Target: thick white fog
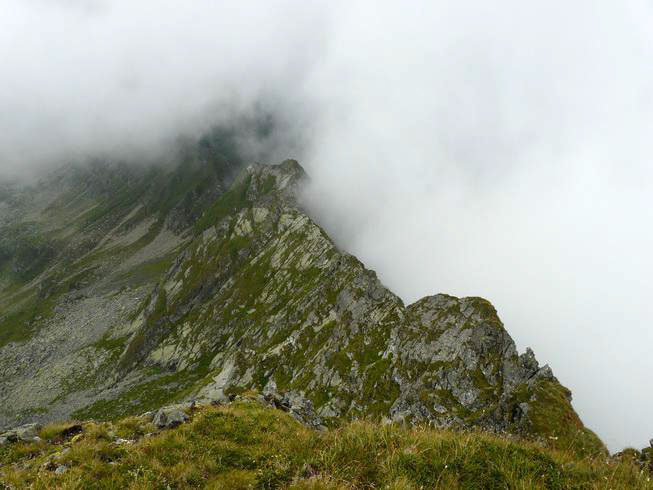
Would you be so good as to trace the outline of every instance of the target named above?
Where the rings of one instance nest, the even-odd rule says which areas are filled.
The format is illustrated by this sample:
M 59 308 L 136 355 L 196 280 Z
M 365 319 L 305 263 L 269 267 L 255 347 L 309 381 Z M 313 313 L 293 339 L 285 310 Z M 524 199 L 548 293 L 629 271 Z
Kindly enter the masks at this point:
M 80 159 L 100 153 L 133 159 L 164 155 L 168 144 L 180 134 L 196 134 L 208 126 L 261 110 L 272 111 L 282 102 L 289 108 L 294 106 L 297 88 L 308 74 L 309 66 L 323 55 L 329 10 L 295 2 L 181 2 L 170 0 L 129 1 L 77 0 L 0 0 L 0 173 L 17 175 L 73 158 Z M 288 134 L 288 143 L 300 135 Z M 281 121 L 288 109 L 278 111 Z
M 261 109 L 274 113 L 278 133 L 271 148 L 254 148 L 251 154 L 299 158 L 313 178 L 307 204 L 341 246 L 359 257 L 408 303 L 435 292 L 482 296 L 492 300 L 521 351 L 528 345 L 574 393 L 574 404 L 584 421 L 615 450 L 627 445 L 643 447 L 653 435 L 652 347 L 653 238 L 651 196 L 653 182 L 653 5 L 643 0 L 625 2 L 601 1 L 498 2 L 442 0 L 435 2 L 229 2 L 0 0 L 0 175 L 19 175 L 40 171 L 67 159 L 102 153 L 150 158 L 164 155 L 167 143 L 180 134 L 195 134 L 211 124 Z

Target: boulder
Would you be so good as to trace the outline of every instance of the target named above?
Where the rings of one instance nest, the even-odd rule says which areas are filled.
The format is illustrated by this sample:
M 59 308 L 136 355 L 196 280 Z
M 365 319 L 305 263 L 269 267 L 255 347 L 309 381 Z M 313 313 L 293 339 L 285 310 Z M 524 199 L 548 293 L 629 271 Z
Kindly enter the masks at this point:
M 154 425 L 158 428 L 173 428 L 185 422 L 190 418 L 188 416 L 182 409 L 174 407 L 165 407 L 158 410 L 153 419 Z
M 5 444 L 8 443 L 12 443 L 17 441 L 18 440 L 16 430 L 12 429 L 0 434 L 0 440 L 2 440 L 6 441 Z
M 229 403 L 231 400 L 229 396 L 224 393 L 222 387 L 218 387 L 214 385 L 209 385 L 201 390 L 199 394 L 198 393 L 197 403 L 203 405 L 219 405 Z
M 38 433 L 42 426 L 37 423 L 32 423 L 23 425 L 0 434 L 0 446 L 11 442 L 23 441 L 26 442 L 31 442 L 35 440 L 39 440 Z
M 17 437 L 19 440 L 27 442 L 33 441 L 34 439 L 38 437 L 38 433 L 42 427 L 39 423 L 31 423 L 19 427 L 15 429 Z

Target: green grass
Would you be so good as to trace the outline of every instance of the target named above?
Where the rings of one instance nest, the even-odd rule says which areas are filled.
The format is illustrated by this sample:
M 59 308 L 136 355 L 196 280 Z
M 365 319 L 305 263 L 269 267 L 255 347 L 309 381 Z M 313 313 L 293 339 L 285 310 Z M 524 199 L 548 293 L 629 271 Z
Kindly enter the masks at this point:
M 21 342 L 30 339 L 38 330 L 38 326 L 41 325 L 43 320 L 51 316 L 53 313 L 52 309 L 57 299 L 55 296 L 44 299 L 39 299 L 33 291 L 20 305 L 20 307 L 0 317 L 0 347 L 12 342 Z
M 579 458 L 568 452 L 546 449 L 531 443 L 478 432 L 459 432 L 358 421 L 328 432 L 316 432 L 302 426 L 285 413 L 248 401 L 242 401 L 223 407 L 206 407 L 192 412 L 192 421 L 177 428 L 143 437 L 155 429 L 143 420 L 133 417 L 114 423 L 85 422 L 81 435 L 65 437 L 65 423 L 43 428 L 44 440 L 36 443 L 19 443 L 0 448 L 0 482 L 15 488 L 52 489 L 155 489 L 159 488 L 266 489 L 382 489 L 651 489 L 651 474 L 627 459 Z M 59 463 L 68 466 L 65 474 L 57 475 L 53 471 Z M 113 441 L 118 437 L 137 440 L 131 444 L 119 444 Z
M 136 386 L 122 393 L 116 399 L 99 400 L 87 407 L 80 409 L 73 413 L 74 418 L 81 419 L 91 418 L 106 420 L 115 420 L 126 415 L 136 415 L 182 399 L 186 396 L 202 382 L 209 372 L 210 356 L 204 356 L 195 368 L 166 374 L 158 372 L 156 378 Z
M 0 270 L 11 279 L 21 282 L 25 282 L 31 280 L 43 271 L 58 252 L 60 245 L 48 235 L 43 233 L 35 223 L 29 222 L 24 222 L 3 226 L 0 230 Z
M 148 284 L 152 284 L 159 280 L 167 271 L 174 260 L 176 256 L 177 250 L 160 258 L 139 264 L 135 266 L 114 280 L 114 283 L 128 285 L 133 288 Z
M 608 452 L 601 440 L 590 430 L 585 427 L 570 403 L 570 393 L 568 389 L 553 380 L 541 380 L 533 388 L 519 387 L 513 396 L 516 402 L 523 401 L 527 398 L 533 398 L 529 401 L 528 426 L 528 431 L 531 436 L 546 440 L 549 445 L 560 450 L 571 451 L 582 456 L 604 455 Z
M 247 193 L 251 180 L 251 174 L 243 177 L 226 192 L 212 205 L 208 208 L 195 224 L 195 230 L 198 234 L 218 223 L 227 216 L 231 215 L 248 206 Z

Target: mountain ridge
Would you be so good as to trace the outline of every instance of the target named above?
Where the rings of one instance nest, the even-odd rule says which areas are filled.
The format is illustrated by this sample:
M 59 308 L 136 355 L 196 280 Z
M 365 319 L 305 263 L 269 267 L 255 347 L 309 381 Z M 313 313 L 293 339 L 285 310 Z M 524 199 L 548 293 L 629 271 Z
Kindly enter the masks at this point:
M 228 187 L 222 183 L 207 195 L 201 213 L 190 213 L 194 218 L 176 221 L 172 212 L 154 221 L 133 241 L 119 241 L 139 226 L 138 201 L 102 225 L 107 232 L 96 240 L 88 271 L 63 293 L 60 279 L 51 298 L 58 308 L 62 297 L 77 305 L 87 302 L 96 314 L 64 324 L 56 315 L 44 332 L 59 330 L 59 344 L 70 335 L 71 326 L 85 320 L 77 350 L 65 353 L 63 361 L 45 347 L 42 371 L 34 376 L 15 376 L 0 383 L 0 392 L 8 400 L 24 399 L 25 414 L 14 419 L 0 403 L 0 425 L 71 416 L 109 418 L 145 411 L 175 400 L 231 396 L 253 388 L 269 393 L 289 393 L 308 398 L 330 426 L 343 420 L 369 416 L 446 427 L 477 427 L 497 432 L 506 431 L 543 440 L 555 447 L 566 447 L 582 453 L 607 453 L 601 441 L 583 425 L 571 405 L 571 393 L 559 383 L 547 365 L 540 368 L 531 350 L 520 355 L 491 304 L 482 298 L 456 298 L 443 294 L 425 297 L 407 306 L 356 258 L 340 250 L 301 205 L 298 195 L 307 176 L 297 161 L 288 160 L 277 166 L 251 165 Z M 174 245 L 151 257 L 116 275 L 116 261 L 102 262 L 117 250 L 126 264 L 164 234 L 160 242 Z M 18 363 L 26 346 L 35 346 L 33 338 L 0 346 L 0 357 Z M 179 193 L 177 200 L 191 210 L 197 190 L 190 186 L 190 194 Z M 93 276 L 93 266 L 112 270 L 105 278 Z M 106 237 L 115 235 L 116 246 L 107 247 Z M 55 400 L 61 410 L 51 410 Z M 94 288 L 103 293 L 93 297 Z M 140 240 L 146 245 L 133 247 Z

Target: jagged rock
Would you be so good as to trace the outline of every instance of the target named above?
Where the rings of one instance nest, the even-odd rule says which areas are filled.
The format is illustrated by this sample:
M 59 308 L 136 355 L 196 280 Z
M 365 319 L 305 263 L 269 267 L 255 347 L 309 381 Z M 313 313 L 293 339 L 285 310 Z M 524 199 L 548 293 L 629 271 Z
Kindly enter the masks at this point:
M 532 349 L 529 347 L 527 347 L 525 352 L 521 355 L 519 359 L 521 364 L 524 368 L 530 372 L 536 372 L 539 368 L 539 364 Z
M 287 412 L 302 424 L 317 430 L 325 430 L 326 428 L 323 424 L 321 419 L 315 412 L 312 401 L 306 398 L 299 393 L 295 392 L 290 392 L 282 394 L 267 389 L 260 397 L 260 401 L 268 405 Z
M 59 465 L 55 470 L 55 474 L 62 474 L 66 473 L 67 469 L 68 469 L 67 466 L 63 465 Z
M 158 429 L 167 428 L 165 429 L 173 428 L 188 421 L 189 417 L 182 409 L 175 407 L 166 407 L 159 409 L 153 419 L 153 423 Z

